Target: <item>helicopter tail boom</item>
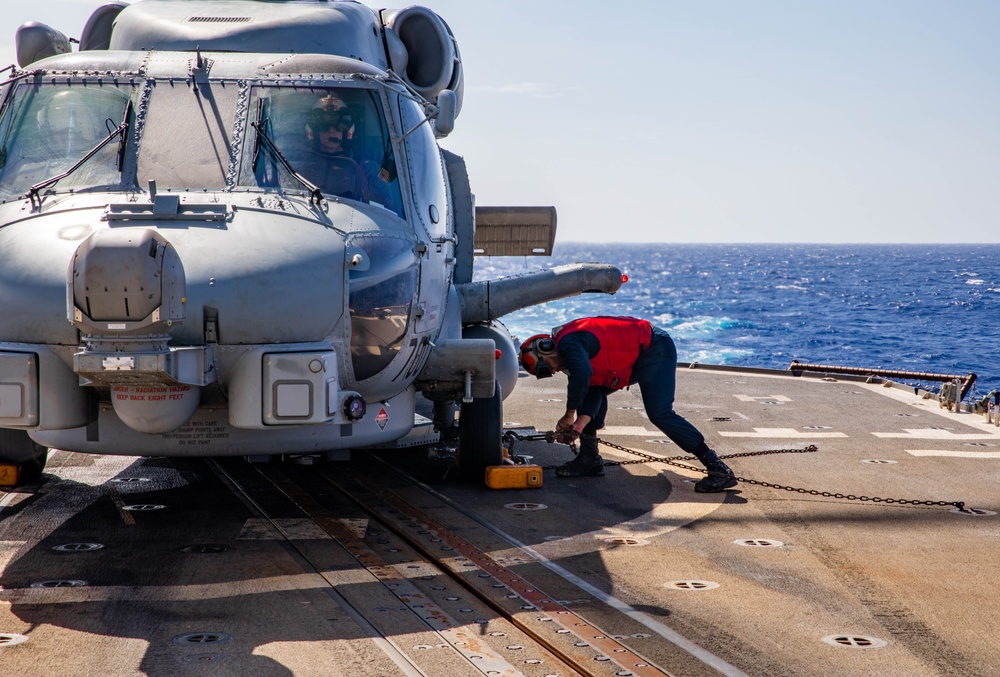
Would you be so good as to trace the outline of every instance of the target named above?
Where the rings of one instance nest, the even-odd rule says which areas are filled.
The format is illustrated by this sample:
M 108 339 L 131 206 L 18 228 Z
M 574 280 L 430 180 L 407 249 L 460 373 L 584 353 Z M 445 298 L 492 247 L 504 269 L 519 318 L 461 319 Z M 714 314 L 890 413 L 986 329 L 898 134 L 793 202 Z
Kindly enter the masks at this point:
M 585 293 L 615 293 L 622 285 L 622 272 L 611 264 L 585 263 L 576 263 L 558 266 L 545 270 L 501 279 L 463 283 L 456 286 L 461 304 L 463 324 L 491 321 L 516 310 L 549 301 Z

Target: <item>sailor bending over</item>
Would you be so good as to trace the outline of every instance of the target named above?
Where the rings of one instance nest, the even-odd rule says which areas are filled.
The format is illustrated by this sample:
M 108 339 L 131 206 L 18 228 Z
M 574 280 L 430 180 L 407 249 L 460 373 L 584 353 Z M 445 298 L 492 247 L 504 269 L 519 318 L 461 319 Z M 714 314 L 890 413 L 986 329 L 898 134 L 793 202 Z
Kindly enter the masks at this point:
M 596 434 L 604 425 L 608 407 L 607 394 L 637 383 L 649 421 L 683 450 L 694 455 L 708 469 L 708 475 L 695 484 L 697 492 L 718 492 L 738 485 L 732 471 L 705 442 L 704 436 L 688 421 L 673 410 L 677 357 L 675 345 L 667 332 L 645 320 L 629 317 L 592 317 L 573 320 L 552 330 L 552 334 L 540 334 L 530 337 L 521 345 L 520 362 L 525 371 L 541 379 L 563 370 L 568 374 L 567 410 L 556 426 L 556 432 L 571 440 L 579 434 L 580 452 L 574 459 L 556 469 L 556 475 L 562 477 L 599 476 L 604 474 L 603 460 L 599 454 Z

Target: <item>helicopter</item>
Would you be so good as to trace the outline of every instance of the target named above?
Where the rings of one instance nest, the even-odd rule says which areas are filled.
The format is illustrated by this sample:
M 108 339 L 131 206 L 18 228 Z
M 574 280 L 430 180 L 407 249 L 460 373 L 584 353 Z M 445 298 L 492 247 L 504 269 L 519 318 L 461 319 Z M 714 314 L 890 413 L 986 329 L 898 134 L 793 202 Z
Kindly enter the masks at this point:
M 457 440 L 459 469 L 464 477 L 481 480 L 485 467 L 502 463 L 502 407 L 518 380 L 517 342 L 499 318 L 521 308 L 585 292 L 614 293 L 623 282 L 618 267 L 582 262 L 494 280 L 474 280 L 475 256 L 550 256 L 557 232 L 555 208 L 476 206 L 464 158 L 438 145 L 453 131 L 464 97 L 464 71 L 457 41 L 446 21 L 426 6 L 375 10 L 352 0 L 142 0 L 105 4 L 91 14 L 74 49 L 64 32 L 30 21 L 16 31 L 17 65 L 8 69 L 0 94 L 0 485 L 17 486 L 39 478 L 50 448 L 94 454 L 183 457 L 242 456 L 257 460 L 308 454 L 339 458 L 353 449 L 418 447 L 448 436 Z

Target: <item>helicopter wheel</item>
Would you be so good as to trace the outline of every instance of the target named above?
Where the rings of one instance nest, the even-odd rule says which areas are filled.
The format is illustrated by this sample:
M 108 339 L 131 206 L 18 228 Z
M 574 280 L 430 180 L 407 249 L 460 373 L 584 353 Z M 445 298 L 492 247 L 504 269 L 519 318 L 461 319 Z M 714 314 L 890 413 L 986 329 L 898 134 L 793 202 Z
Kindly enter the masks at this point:
M 490 398 L 479 398 L 461 405 L 458 456 L 458 466 L 462 479 L 485 482 L 485 467 L 503 464 L 502 427 L 502 396 L 499 383 L 496 383 L 494 395 Z
M 24 430 L 0 429 L 0 464 L 8 464 L 7 467 L 0 467 L 0 486 L 21 486 L 39 480 L 47 461 L 48 449 L 34 442 Z M 15 477 L 6 476 L 13 470 L 14 465 L 18 466 Z M 4 481 L 10 479 L 10 484 Z

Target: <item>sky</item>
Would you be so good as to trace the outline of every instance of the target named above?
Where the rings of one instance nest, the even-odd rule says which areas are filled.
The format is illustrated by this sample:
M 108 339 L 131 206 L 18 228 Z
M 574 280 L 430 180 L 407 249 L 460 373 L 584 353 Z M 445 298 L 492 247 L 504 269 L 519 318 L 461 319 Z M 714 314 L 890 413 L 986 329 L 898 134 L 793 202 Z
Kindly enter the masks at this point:
M 450 25 L 460 46 L 465 74 L 465 101 L 454 132 L 441 145 L 465 157 L 478 205 L 556 205 L 559 242 L 874 242 L 955 243 L 1000 242 L 1000 2 L 993 0 L 783 0 L 618 0 L 426 0 Z M 13 63 L 16 26 L 32 19 L 77 38 L 98 0 L 46 0 L 5 7 L 0 43 L 0 64 Z

